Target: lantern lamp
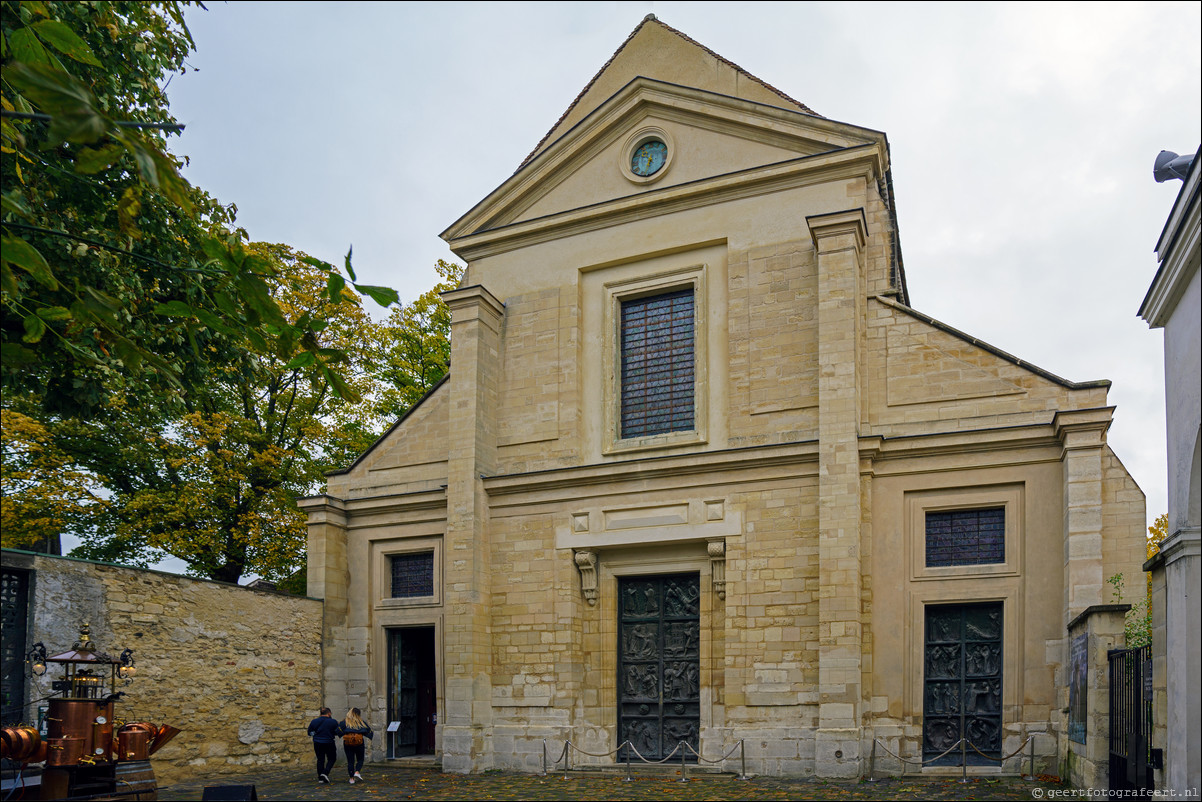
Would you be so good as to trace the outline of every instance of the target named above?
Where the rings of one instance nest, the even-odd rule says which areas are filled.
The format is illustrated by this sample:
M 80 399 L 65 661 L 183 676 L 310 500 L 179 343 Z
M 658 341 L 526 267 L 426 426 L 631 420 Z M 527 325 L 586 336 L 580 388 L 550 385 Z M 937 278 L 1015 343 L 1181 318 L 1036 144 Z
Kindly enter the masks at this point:
M 47 655 L 45 647 L 42 642 L 36 642 L 29 652 L 27 658 L 32 674 L 38 676 L 43 676 L 46 671 L 46 665 Z

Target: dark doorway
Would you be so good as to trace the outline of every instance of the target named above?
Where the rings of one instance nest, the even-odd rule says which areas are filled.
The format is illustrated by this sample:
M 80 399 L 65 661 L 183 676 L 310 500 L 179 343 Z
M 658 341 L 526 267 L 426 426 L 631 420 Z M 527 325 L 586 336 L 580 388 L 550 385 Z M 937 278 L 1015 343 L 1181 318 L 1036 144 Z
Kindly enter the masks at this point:
M 433 627 L 420 627 L 389 630 L 389 722 L 398 722 L 398 729 L 393 733 L 391 757 L 434 754 L 437 699 L 435 631 Z
M 2 651 L 2 710 L 0 714 L 0 724 L 6 725 L 29 721 L 29 717 L 25 715 L 25 667 L 26 651 L 29 584 L 29 574 L 25 571 L 5 567 L 0 574 L 0 622 L 3 628 Z
M 618 735 L 620 743 L 629 740 L 641 756 L 650 759 L 662 759 L 672 752 L 682 741 L 699 750 L 700 676 L 699 646 L 700 634 L 700 594 L 698 573 L 666 576 L 620 578 L 619 583 L 618 671 Z M 695 753 L 686 749 L 685 760 L 696 760 Z
M 1002 715 L 1002 607 L 1000 603 L 927 606 L 925 618 L 923 733 L 923 760 L 932 762 L 951 747 L 953 751 L 939 760 L 934 765 L 961 765 L 960 748 L 953 748 L 963 737 L 968 740 L 967 759 L 968 765 L 996 765 L 1001 755 Z

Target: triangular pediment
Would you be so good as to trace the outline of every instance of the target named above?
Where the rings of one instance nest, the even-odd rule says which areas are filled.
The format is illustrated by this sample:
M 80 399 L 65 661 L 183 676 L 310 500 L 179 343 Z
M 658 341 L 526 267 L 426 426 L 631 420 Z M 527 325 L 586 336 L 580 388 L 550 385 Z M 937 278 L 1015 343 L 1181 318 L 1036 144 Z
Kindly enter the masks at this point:
M 808 157 L 868 145 L 885 145 L 880 133 L 801 112 L 647 78 L 634 79 L 541 152 L 442 235 L 448 241 L 518 223 L 554 217 L 573 210 L 596 208 L 634 196 L 718 179 Z M 652 134 L 668 143 L 669 160 L 662 173 L 642 182 L 630 169 L 630 150 L 643 138 Z
M 674 28 L 663 23 L 653 14 L 648 14 L 572 102 L 564 113 L 524 161 L 523 166 L 531 161 L 547 146 L 580 122 L 636 77 L 643 77 L 788 109 L 818 116 L 808 107 Z

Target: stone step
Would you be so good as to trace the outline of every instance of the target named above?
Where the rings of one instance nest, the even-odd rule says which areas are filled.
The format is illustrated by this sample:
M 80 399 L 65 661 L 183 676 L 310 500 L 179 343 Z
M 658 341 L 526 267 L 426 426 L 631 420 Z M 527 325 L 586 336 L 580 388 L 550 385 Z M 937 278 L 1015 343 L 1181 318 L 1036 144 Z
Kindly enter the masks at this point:
M 666 778 L 679 778 L 681 774 L 681 763 L 648 764 L 632 761 L 629 768 L 631 776 Z M 594 764 L 574 765 L 565 772 L 569 776 L 602 776 L 607 777 L 624 776 L 627 770 L 626 763 Z M 690 777 L 713 776 L 737 776 L 737 771 L 726 770 L 716 766 L 708 765 L 686 764 L 685 776 Z M 548 774 L 565 774 L 562 764 L 557 768 L 548 766 Z
M 389 758 L 379 763 L 371 764 L 374 766 L 378 765 L 387 768 L 420 769 L 442 769 L 442 763 L 441 758 L 431 755 L 420 755 L 416 756 L 411 756 L 395 758 Z

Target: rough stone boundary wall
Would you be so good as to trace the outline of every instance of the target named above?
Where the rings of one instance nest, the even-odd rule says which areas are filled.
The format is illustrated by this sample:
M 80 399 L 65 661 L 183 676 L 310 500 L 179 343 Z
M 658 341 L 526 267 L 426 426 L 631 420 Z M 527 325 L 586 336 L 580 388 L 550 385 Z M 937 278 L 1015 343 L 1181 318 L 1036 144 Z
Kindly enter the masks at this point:
M 116 720 L 172 724 L 183 731 L 153 756 L 153 767 L 160 784 L 238 774 L 263 765 L 310 765 L 314 755 L 305 728 L 322 704 L 321 655 L 322 601 L 164 573 L 72 559 L 5 551 L 2 559 L 6 567 L 33 569 L 28 644 L 42 641 L 51 655 L 70 650 L 83 622 L 90 622 L 92 637 L 99 649 L 116 657 L 126 647 L 133 649 L 138 671 L 114 709 Z M 61 678 L 61 671 L 53 667 L 26 692 L 29 702 L 49 695 L 51 679 Z M 38 704 L 32 704 L 28 717 L 36 721 Z

